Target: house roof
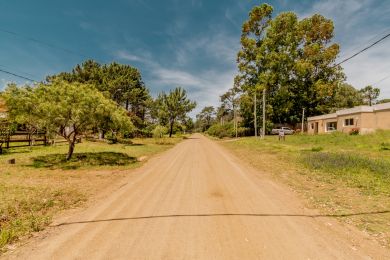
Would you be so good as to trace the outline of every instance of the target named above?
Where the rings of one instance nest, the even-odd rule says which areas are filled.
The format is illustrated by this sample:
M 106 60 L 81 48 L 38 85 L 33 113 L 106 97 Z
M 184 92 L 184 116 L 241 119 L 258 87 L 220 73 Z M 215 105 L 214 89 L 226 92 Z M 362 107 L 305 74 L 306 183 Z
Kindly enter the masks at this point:
M 308 117 L 308 121 L 321 120 L 335 118 L 337 118 L 337 116 L 347 115 L 359 113 L 370 113 L 378 111 L 386 110 L 390 110 L 390 102 L 386 103 L 378 104 L 371 106 L 359 106 L 351 108 L 339 110 L 334 113 L 310 117 Z

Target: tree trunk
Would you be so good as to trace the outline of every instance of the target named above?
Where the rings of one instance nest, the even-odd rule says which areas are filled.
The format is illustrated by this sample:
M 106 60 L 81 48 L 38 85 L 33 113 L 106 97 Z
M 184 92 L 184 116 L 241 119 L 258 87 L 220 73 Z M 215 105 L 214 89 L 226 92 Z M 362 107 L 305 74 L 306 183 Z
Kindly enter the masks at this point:
M 70 160 L 73 154 L 75 145 L 75 140 L 71 140 L 73 141 L 69 141 L 69 148 L 68 153 L 66 159 L 68 161 Z
M 128 111 L 129 105 L 129 100 L 127 98 L 126 103 L 126 111 Z
M 171 121 L 170 124 L 170 128 L 169 137 L 172 137 L 173 131 L 174 121 Z

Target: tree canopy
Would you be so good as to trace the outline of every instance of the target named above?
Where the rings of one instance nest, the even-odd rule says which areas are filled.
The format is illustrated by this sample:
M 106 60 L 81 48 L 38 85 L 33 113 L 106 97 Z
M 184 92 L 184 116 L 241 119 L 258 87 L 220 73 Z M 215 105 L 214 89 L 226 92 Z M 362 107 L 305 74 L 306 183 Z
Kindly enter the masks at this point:
M 303 107 L 308 116 L 330 112 L 334 106 L 338 83 L 344 80 L 344 75 L 340 66 L 335 65 L 335 61 L 339 51 L 339 44 L 332 43 L 334 26 L 332 21 L 319 14 L 300 20 L 294 12 L 284 12 L 272 18 L 273 8 L 267 4 L 263 4 L 252 9 L 242 27 L 241 48 L 237 55 L 237 59 L 241 80 L 241 87 L 249 96 L 265 88 L 267 92 L 267 114 L 270 121 L 280 123 L 296 123 L 301 120 Z
M 174 127 L 176 122 L 180 120 L 183 124 L 188 120 L 186 115 L 196 107 L 196 103 L 188 99 L 186 91 L 182 87 L 178 87 L 168 93 L 163 92 L 159 94 L 155 102 L 156 115 L 162 125 L 169 125 L 169 136 L 172 137 Z
M 92 60 L 88 60 L 79 65 L 78 65 L 70 72 L 63 72 L 56 75 L 48 76 L 47 79 L 48 82 L 59 79 L 68 82 L 76 82 L 93 85 L 108 98 L 113 100 L 130 112 L 130 114 L 132 121 L 136 127 L 144 127 L 144 121 L 148 102 L 151 98 L 148 90 L 143 82 L 141 74 L 138 69 L 126 64 L 121 64 L 114 62 L 110 64 L 106 64 L 102 65 Z
M 54 133 L 61 136 L 67 140 L 69 145 L 67 160 L 71 159 L 77 139 L 87 131 L 92 129 L 100 125 L 104 121 L 107 128 L 112 132 L 123 131 L 130 131 L 134 128 L 124 109 L 120 107 L 114 102 L 107 98 L 92 85 L 75 82 L 71 83 L 56 79 L 47 84 L 41 83 L 33 87 L 27 86 L 23 87 L 9 86 L 3 95 L 6 101 L 9 111 L 10 119 L 22 124 L 26 124 L 37 129 L 43 129 L 50 133 Z

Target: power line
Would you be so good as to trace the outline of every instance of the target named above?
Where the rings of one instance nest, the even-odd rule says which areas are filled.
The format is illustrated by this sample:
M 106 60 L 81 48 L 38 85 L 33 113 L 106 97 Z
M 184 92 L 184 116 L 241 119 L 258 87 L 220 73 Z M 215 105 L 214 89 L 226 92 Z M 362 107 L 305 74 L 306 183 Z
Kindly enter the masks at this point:
M 0 72 L 2 72 L 16 77 L 27 80 L 29 81 L 38 83 L 38 81 L 24 76 L 8 71 L 1 69 L 0 68 Z
M 376 85 L 380 83 L 389 78 L 390 78 L 390 74 L 386 76 L 380 80 L 372 84 L 369 85 Z
M 390 27 L 382 31 L 374 36 L 370 38 L 366 41 L 364 43 L 360 44 L 352 49 L 351 50 L 347 50 L 347 53 L 343 54 L 340 58 L 340 59 L 344 59 L 345 57 L 349 56 L 350 53 L 353 53 L 359 49 L 363 47 L 367 44 L 375 40 L 382 35 L 383 35 L 390 32 Z
M 377 44 L 390 36 L 390 33 L 389 33 L 370 45 L 361 50 L 353 55 L 345 59 L 338 63 L 333 67 L 335 67 L 342 64 L 343 63 L 344 63 L 355 57 L 369 49 Z
M 80 57 L 80 56 L 84 58 L 89 58 L 87 57 L 89 56 L 79 52 L 76 52 L 72 50 L 50 43 L 34 38 L 33 37 L 25 36 L 16 32 L 0 28 L 0 32 L 6 33 L 11 35 L 25 39 L 29 41 L 37 43 L 54 49 L 58 49 L 64 52 L 75 55 Z
M 30 77 L 34 78 L 37 76 L 32 74 L 31 74 L 21 70 L 15 70 L 12 68 L 8 66 L 5 66 L 0 64 L 0 68 L 1 67 L 5 69 L 14 71 L 14 73 L 17 73 L 29 76 Z

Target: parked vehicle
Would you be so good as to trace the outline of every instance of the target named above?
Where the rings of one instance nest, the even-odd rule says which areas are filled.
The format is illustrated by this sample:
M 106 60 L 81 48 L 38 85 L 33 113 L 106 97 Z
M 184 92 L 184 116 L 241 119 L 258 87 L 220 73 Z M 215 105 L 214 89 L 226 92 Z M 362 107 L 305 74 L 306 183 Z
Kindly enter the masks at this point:
M 286 134 L 287 135 L 294 134 L 295 131 L 288 127 L 280 127 L 278 128 L 272 129 L 271 134 L 276 135 L 278 135 L 280 131 L 283 131 L 285 135 Z

